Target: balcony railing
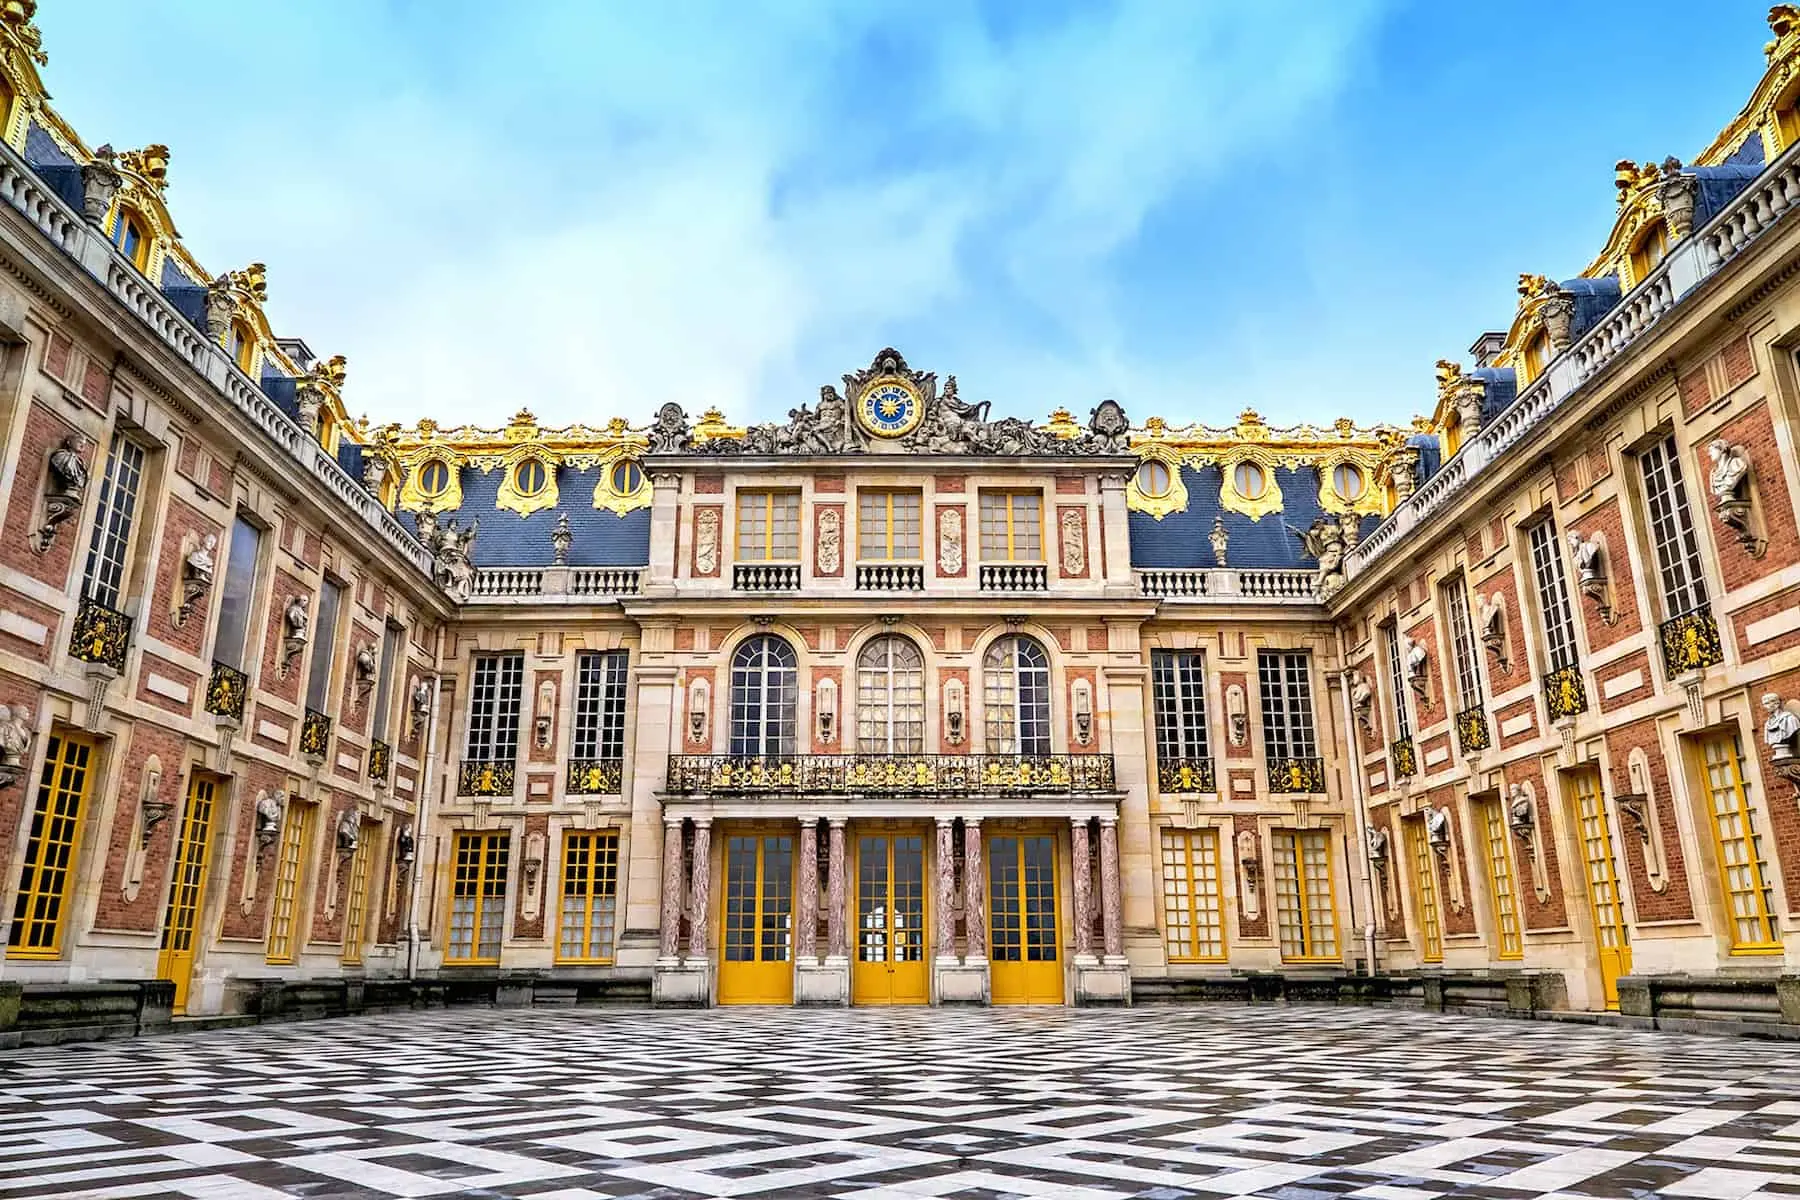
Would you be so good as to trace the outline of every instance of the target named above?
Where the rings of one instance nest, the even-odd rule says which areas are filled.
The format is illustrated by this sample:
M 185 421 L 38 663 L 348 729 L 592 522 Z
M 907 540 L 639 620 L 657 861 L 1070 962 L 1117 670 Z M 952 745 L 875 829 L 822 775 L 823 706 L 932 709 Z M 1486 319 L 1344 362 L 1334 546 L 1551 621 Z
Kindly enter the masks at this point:
M 979 570 L 979 583 L 981 591 L 1014 593 L 1027 592 L 1043 592 L 1048 590 L 1048 569 L 1045 563 L 982 563 Z
M 124 670 L 131 632 L 131 619 L 126 613 L 84 596 L 79 602 L 71 637 L 70 654 L 80 661 L 107 666 L 120 673 Z
M 857 590 L 868 591 L 922 591 L 925 585 L 924 566 L 920 563 L 872 563 L 857 565 L 855 569 L 855 585 Z
M 1544 687 L 1548 712 L 1551 719 L 1571 718 L 1587 710 L 1588 702 L 1579 666 L 1568 666 L 1551 671 L 1544 677 Z
M 1486 712 L 1482 707 L 1476 706 L 1458 712 L 1454 719 L 1461 750 L 1465 755 L 1480 752 L 1491 747 L 1491 737 Z
M 1158 788 L 1163 794 L 1208 794 L 1217 792 L 1214 764 L 1210 757 L 1164 759 L 1159 757 L 1157 762 Z
M 797 591 L 800 586 L 800 567 L 798 563 L 778 564 L 739 564 L 733 566 L 733 588 L 738 591 L 755 592 L 774 592 Z
M 1275 569 L 1246 569 L 1223 567 L 1195 567 L 1191 568 L 1148 568 L 1138 570 L 1139 590 L 1144 596 L 1172 600 L 1199 599 L 1222 602 L 1243 602 L 1318 603 L 1316 590 L 1317 572 L 1310 570 Z
M 1666 668 L 1669 676 L 1677 676 L 1724 662 L 1724 652 L 1718 625 L 1709 608 L 1702 607 L 1662 623 L 1659 627 L 1659 638 Z
M 1272 794 L 1292 794 L 1323 793 L 1325 789 L 1324 759 L 1317 757 L 1287 757 L 1270 759 L 1268 763 L 1269 788 Z
M 513 761 L 482 759 L 464 759 L 459 764 L 457 791 L 458 797 L 479 797 L 510 796 L 514 789 L 516 765 Z
M 299 751 L 304 757 L 322 759 L 327 755 L 333 720 L 327 715 L 309 707 L 305 710 L 299 741 Z
M 203 702 L 204 712 L 242 722 L 248 687 L 248 678 L 246 673 L 215 660 L 209 679 Z
M 566 790 L 568 795 L 600 795 L 619 794 L 622 789 L 622 759 L 571 759 L 568 764 Z
M 367 778 L 376 782 L 387 782 L 391 765 L 391 748 L 388 743 L 379 739 L 372 739 L 368 751 L 366 767 Z
M 477 572 L 471 594 L 475 600 L 500 600 L 522 598 L 598 597 L 635 595 L 640 592 L 644 567 L 620 567 L 485 568 Z
M 1113 757 L 1109 754 L 1035 755 L 670 756 L 665 790 L 672 794 L 719 793 L 787 793 L 940 796 L 1015 794 L 1073 794 L 1108 793 L 1115 790 Z
M 1393 775 L 1398 778 L 1409 778 L 1417 774 L 1417 756 L 1413 741 L 1409 736 L 1391 741 L 1389 749 L 1390 766 Z

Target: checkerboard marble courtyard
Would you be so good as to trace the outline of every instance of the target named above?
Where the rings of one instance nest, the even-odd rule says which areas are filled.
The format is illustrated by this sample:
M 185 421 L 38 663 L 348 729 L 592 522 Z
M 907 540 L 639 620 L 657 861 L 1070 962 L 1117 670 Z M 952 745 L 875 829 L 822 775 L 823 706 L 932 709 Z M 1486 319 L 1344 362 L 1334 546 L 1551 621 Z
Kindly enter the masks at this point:
M 0 1200 L 47 1197 L 233 1200 L 417 1197 L 686 1200 L 697 1197 L 1181 1200 L 1188 1197 L 1555 1198 L 1800 1196 L 1800 1050 L 1778 1044 L 1377 1010 L 1212 1006 L 1099 1012 L 1066 1010 L 448 1010 L 249 1028 L 0 1054 Z

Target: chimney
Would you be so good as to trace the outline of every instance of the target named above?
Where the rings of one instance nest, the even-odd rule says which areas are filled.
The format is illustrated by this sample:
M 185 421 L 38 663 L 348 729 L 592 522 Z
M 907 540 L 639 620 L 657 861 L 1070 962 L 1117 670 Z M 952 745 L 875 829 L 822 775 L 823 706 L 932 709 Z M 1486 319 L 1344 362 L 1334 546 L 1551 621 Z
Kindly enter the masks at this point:
M 304 341 L 298 338 L 277 338 L 276 341 L 279 348 L 292 359 L 302 371 L 308 370 L 316 358 Z
M 1506 335 L 1502 332 L 1490 331 L 1480 335 L 1469 349 L 1476 368 L 1486 368 L 1491 366 L 1504 345 Z

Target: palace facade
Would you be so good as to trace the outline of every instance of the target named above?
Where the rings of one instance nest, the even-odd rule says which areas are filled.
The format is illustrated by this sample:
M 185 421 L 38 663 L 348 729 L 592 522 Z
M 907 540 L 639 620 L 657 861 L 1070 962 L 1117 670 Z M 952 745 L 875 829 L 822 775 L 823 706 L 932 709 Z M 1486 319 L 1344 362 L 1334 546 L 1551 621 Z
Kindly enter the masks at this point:
M 1743 111 L 1692 160 L 1616 166 L 1617 222 L 1598 258 L 1566 279 L 1526 274 L 1511 326 L 1438 365 L 1434 411 L 1406 426 L 1279 427 L 1248 410 L 1224 426 L 1129 415 L 1111 400 L 1027 422 L 888 348 L 770 425 L 664 403 L 653 422 L 545 427 L 525 408 L 497 427 L 373 426 L 346 413 L 347 364 L 269 328 L 267 269 L 203 269 L 177 237 L 167 203 L 169 149 L 91 147 L 47 105 L 31 0 L 0 5 L 0 856 L 1 981 L 29 996 L 113 981 L 170 980 L 177 1014 L 239 1012 L 273 986 L 410 979 L 564 999 L 616 996 L 679 1004 L 1111 1003 L 1231 994 L 1462 997 L 1499 1006 L 1800 1021 L 1800 716 L 1800 218 L 1800 9 L 1775 7 L 1765 73 Z

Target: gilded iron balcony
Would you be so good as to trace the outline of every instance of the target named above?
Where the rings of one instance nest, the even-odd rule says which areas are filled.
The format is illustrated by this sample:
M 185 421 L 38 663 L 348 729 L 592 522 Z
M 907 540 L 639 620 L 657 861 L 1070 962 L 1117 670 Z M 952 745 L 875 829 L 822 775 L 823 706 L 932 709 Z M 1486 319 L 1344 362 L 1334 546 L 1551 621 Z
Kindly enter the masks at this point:
M 775 592 L 798 591 L 800 587 L 800 566 L 796 563 L 742 563 L 733 565 L 733 590 L 751 592 Z
M 71 637 L 70 654 L 80 661 L 107 666 L 123 673 L 131 635 L 131 618 L 125 613 L 84 596 L 79 602 Z
M 1492 745 L 1486 711 L 1479 705 L 1456 713 L 1455 724 L 1462 752 L 1467 755 L 1488 749 Z
M 1724 659 L 1722 640 L 1716 621 L 1708 607 L 1703 606 L 1688 613 L 1664 622 L 1659 626 L 1659 638 L 1667 673 L 1673 677 L 1721 663 Z
M 571 759 L 568 764 L 566 790 L 568 795 L 595 795 L 618 794 L 622 791 L 622 760 L 615 758 L 603 759 Z
M 1571 718 L 1587 710 L 1588 704 L 1584 683 L 1578 666 L 1567 666 L 1552 671 L 1545 676 L 1544 687 L 1548 712 L 1551 719 Z
M 870 563 L 857 565 L 855 569 L 855 588 L 860 591 L 922 591 L 926 584 L 923 563 Z
M 371 781 L 386 782 L 389 776 L 391 763 L 391 748 L 389 744 L 379 739 L 372 739 L 367 756 L 366 774 Z
M 1275 794 L 1294 794 L 1323 793 L 1325 789 L 1325 775 L 1323 759 L 1318 757 L 1284 757 L 1270 759 L 1267 765 L 1270 791 Z
M 205 712 L 231 720 L 242 722 L 248 687 L 248 678 L 246 673 L 215 660 L 202 704 Z
M 1398 778 L 1409 778 L 1417 774 L 1417 759 L 1415 745 L 1410 737 L 1404 737 L 1390 742 L 1389 752 L 1390 766 L 1393 775 Z
M 457 790 L 458 797 L 480 797 L 511 796 L 514 789 L 516 765 L 512 760 L 466 759 L 459 763 Z
M 299 741 L 299 752 L 305 757 L 322 759 L 327 755 L 332 725 L 331 717 L 310 707 L 305 710 Z
M 1210 757 L 1158 759 L 1157 766 L 1159 791 L 1165 794 L 1204 794 L 1217 792 L 1214 764 Z
M 1043 592 L 1048 590 L 1048 569 L 1045 563 L 982 563 L 979 570 L 979 585 L 981 591 L 1014 593 L 1027 592 Z
M 666 789 L 670 794 L 719 793 L 776 794 L 789 793 L 942 796 L 1013 794 L 1074 794 L 1107 793 L 1115 790 L 1113 757 L 1108 754 L 1054 755 L 883 755 L 705 756 L 675 755 L 669 757 Z

